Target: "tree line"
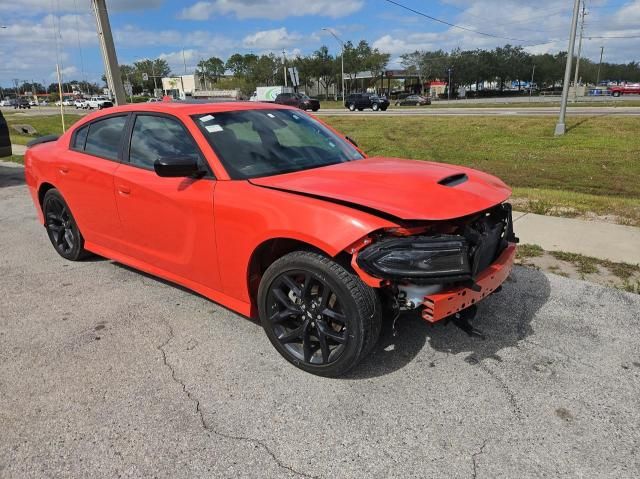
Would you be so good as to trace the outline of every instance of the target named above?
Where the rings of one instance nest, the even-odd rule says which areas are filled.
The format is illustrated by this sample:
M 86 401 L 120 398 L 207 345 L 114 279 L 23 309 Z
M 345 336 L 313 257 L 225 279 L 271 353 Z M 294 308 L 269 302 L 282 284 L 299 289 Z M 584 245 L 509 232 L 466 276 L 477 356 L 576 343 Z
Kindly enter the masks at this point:
M 539 88 L 561 88 L 566 61 L 566 52 L 539 54 L 529 54 L 521 47 L 508 44 L 494 49 L 417 51 L 401 55 L 400 60 L 403 67 L 416 78 L 414 88 L 434 80 L 447 80 L 451 72 L 451 87 L 454 91 L 463 86 L 494 83 L 501 92 L 513 81 L 529 81 L 532 77 Z M 341 53 L 333 56 L 324 45 L 312 53 L 288 58 L 273 54 L 234 53 L 226 61 L 215 56 L 199 60 L 194 72 L 205 89 L 223 89 L 238 88 L 248 96 L 258 86 L 284 85 L 285 67 L 297 67 L 302 89 L 306 90 L 315 85 L 326 97 L 334 85 L 341 91 Z M 344 43 L 344 70 L 349 91 L 371 87 L 383 87 L 380 81 L 391 57 L 363 40 L 356 44 L 349 42 Z M 153 91 L 155 87 L 161 88 L 161 78 L 173 74 L 166 59 L 140 59 L 130 64 L 120 64 L 122 80 L 131 84 L 134 95 Z M 580 63 L 580 76 L 583 83 L 595 83 L 597 79 L 603 80 L 640 82 L 640 64 L 636 61 L 624 64 L 605 62 L 601 65 L 584 57 Z M 63 91 L 70 94 L 73 86 L 86 93 L 96 93 L 102 89 L 97 84 L 75 80 L 63 83 Z M 30 84 L 26 83 L 18 87 L 19 92 L 58 92 L 58 85 L 53 83 L 47 88 L 38 83 Z M 355 80 L 356 74 L 365 71 L 373 72 L 373 78 Z M 402 88 L 395 81 L 391 88 Z M 5 95 L 16 89 L 4 89 Z

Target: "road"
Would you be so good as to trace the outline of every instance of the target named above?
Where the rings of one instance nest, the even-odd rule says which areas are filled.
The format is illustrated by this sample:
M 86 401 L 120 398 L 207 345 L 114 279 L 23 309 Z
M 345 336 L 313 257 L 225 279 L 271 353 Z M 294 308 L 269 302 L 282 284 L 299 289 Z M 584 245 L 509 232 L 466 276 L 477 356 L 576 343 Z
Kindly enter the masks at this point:
M 557 117 L 559 112 L 559 107 L 508 107 L 450 108 L 432 108 L 428 107 L 418 108 L 409 107 L 404 109 L 400 108 L 393 108 L 384 112 L 368 110 L 352 112 L 345 109 L 326 109 L 313 113 L 320 116 L 347 116 L 364 115 L 404 117 L 409 116 L 548 116 Z M 603 116 L 607 115 L 640 116 L 640 107 L 619 107 L 568 107 L 567 116 Z
M 368 110 L 360 112 L 351 112 L 346 109 L 323 109 L 313 114 L 321 116 L 350 116 L 363 115 L 386 116 L 550 116 L 554 117 L 558 115 L 559 107 L 486 107 L 466 108 L 455 107 L 447 108 L 441 107 L 435 108 L 427 107 L 417 108 L 413 107 L 401 108 L 391 108 L 385 112 Z M 602 116 L 607 115 L 640 116 L 640 107 L 609 106 L 569 107 L 566 113 L 570 116 Z M 42 107 L 19 112 L 18 115 L 31 116 L 46 116 L 59 114 L 59 109 L 51 107 Z M 80 109 L 78 110 L 71 108 L 66 110 L 66 114 L 85 115 L 90 111 Z M 15 113 L 15 110 L 6 108 L 2 109 L 4 115 Z
M 387 322 L 380 344 L 364 363 L 344 379 L 321 379 L 296 370 L 276 354 L 259 325 L 197 295 L 99 257 L 78 264 L 64 261 L 53 252 L 23 183 L 20 167 L 0 165 L 0 288 L 0 476 L 4 478 L 110 477 L 395 478 L 632 477 L 640 476 L 640 352 L 638 348 L 640 296 L 517 267 L 502 291 L 481 303 L 476 325 L 488 335 L 487 341 L 469 338 L 451 324 L 431 327 L 414 315 L 400 318 L 398 337 L 392 336 Z

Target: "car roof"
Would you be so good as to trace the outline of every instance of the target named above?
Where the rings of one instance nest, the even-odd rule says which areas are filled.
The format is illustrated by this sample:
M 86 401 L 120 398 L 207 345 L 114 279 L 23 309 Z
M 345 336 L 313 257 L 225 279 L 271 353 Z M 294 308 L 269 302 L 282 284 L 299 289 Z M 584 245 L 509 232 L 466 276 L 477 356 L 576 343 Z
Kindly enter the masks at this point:
M 274 109 L 296 109 L 287 106 L 270 103 L 242 101 L 232 102 L 192 103 L 167 101 L 158 102 L 129 104 L 115 107 L 104 110 L 104 114 L 112 114 L 120 111 L 124 112 L 133 111 L 142 111 L 166 113 L 171 113 L 179 115 L 190 115 L 206 113 L 219 113 L 231 111 Z

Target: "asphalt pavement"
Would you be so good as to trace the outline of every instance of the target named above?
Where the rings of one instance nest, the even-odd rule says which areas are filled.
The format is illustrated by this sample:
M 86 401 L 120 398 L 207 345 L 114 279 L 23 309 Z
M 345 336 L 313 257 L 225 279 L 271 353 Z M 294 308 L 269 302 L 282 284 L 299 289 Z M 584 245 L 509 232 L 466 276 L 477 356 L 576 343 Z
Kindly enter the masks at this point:
M 517 266 L 502 291 L 481 303 L 476 323 L 488 339 L 469 338 L 452 324 L 429 326 L 416 316 L 401 317 L 396 338 L 386 321 L 382 340 L 371 356 L 344 379 L 323 379 L 299 371 L 278 356 L 259 325 L 193 293 L 99 257 L 73 264 L 57 256 L 38 222 L 19 167 L 1 166 L 0 180 L 0 478 L 115 477 L 216 477 L 419 478 L 638 477 L 640 473 L 640 348 L 640 296 Z

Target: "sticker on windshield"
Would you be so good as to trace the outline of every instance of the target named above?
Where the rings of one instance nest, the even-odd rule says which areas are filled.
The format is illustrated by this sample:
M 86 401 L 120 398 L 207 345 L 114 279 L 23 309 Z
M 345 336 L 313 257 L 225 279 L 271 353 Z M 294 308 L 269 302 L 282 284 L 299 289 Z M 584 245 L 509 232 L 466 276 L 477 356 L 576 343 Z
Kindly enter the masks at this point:
M 216 124 L 213 125 L 205 126 L 205 129 L 209 132 L 211 133 L 223 131 L 223 129 L 220 125 Z
M 208 122 L 214 119 L 215 117 L 211 115 L 207 115 L 200 118 L 200 121 L 204 123 Z

